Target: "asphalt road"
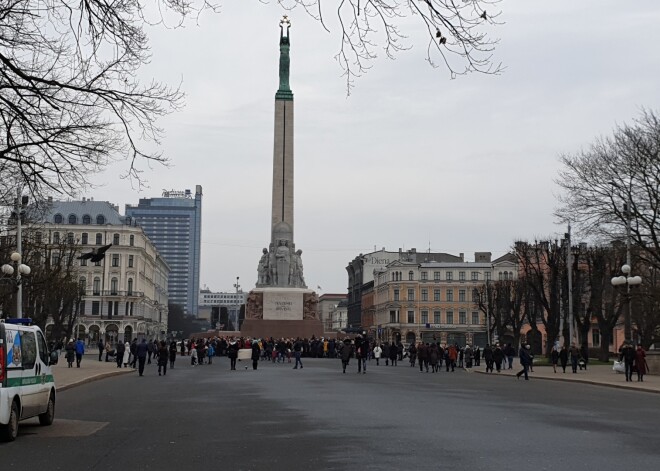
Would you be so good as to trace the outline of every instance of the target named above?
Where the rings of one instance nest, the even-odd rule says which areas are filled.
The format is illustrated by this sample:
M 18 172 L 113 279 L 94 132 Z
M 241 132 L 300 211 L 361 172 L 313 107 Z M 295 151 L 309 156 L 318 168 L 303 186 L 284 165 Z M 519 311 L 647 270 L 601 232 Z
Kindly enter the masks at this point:
M 655 394 L 564 382 L 536 380 L 525 381 L 465 372 L 427 374 L 406 366 L 388 367 L 370 362 L 367 375 L 357 374 L 355 359 L 343 375 L 339 360 L 304 360 L 304 369 L 292 370 L 292 364 L 261 363 L 259 371 L 245 370 L 241 361 L 238 371 L 229 371 L 227 359 L 216 360 L 215 364 L 192 368 L 179 359 L 177 367 L 161 378 L 150 365 L 144 377 L 126 375 L 90 383 L 59 394 L 55 425 L 43 428 L 33 422 L 22 422 L 18 440 L 0 445 L 0 469 L 119 469 L 162 469 L 167 470 L 214 469 L 249 470 L 459 470 L 506 469 L 540 470 L 575 469 L 585 470 L 660 469 L 660 397 Z

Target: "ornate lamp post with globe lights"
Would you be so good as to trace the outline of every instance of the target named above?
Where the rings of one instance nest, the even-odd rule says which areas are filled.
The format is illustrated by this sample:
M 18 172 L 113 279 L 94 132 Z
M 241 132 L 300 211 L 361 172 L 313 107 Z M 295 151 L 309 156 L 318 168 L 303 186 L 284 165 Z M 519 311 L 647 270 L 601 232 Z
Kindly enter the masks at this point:
M 21 254 L 18 252 L 13 252 L 10 257 L 13 264 L 4 264 L 0 269 L 5 276 L 4 280 L 8 280 L 17 286 L 16 317 L 22 317 L 22 276 L 30 274 L 31 270 L 29 266 L 21 263 Z

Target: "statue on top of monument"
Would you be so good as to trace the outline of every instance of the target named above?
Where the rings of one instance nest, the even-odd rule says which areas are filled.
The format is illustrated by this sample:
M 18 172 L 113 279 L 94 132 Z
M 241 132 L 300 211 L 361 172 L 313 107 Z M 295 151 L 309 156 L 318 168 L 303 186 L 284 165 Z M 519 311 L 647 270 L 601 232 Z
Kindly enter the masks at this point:
M 279 80 L 280 82 L 277 96 L 286 99 L 292 99 L 293 96 L 290 89 L 289 80 L 290 59 L 289 52 L 290 43 L 289 40 L 290 37 L 289 30 L 292 24 L 285 14 L 280 22 L 280 51 L 279 74 Z M 286 26 L 286 35 L 284 30 Z
M 302 255 L 302 250 L 298 249 L 292 256 L 292 261 L 290 271 L 290 280 L 289 282 L 291 286 L 300 287 L 306 287 L 303 274 L 303 267 L 301 255 Z

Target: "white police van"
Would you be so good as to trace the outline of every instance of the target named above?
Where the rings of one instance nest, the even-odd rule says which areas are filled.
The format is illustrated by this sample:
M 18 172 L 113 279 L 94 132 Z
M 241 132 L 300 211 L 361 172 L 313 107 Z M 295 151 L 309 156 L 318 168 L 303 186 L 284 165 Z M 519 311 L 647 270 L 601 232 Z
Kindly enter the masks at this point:
M 41 425 L 51 425 L 54 419 L 56 390 L 51 365 L 57 363 L 57 354 L 49 355 L 45 338 L 39 327 L 31 325 L 31 319 L 8 319 L 0 322 L 0 440 L 11 441 L 15 439 L 18 433 L 18 421 L 37 416 Z

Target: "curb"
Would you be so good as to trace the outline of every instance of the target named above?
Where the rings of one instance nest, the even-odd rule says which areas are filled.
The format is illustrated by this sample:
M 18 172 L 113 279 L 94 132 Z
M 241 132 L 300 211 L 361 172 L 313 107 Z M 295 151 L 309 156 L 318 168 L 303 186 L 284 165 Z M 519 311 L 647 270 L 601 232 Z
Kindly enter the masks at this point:
M 622 384 L 608 383 L 585 379 L 581 379 L 569 380 L 558 377 L 556 378 L 552 377 L 538 376 L 540 377 L 533 376 L 533 379 L 553 381 L 569 383 L 579 383 L 620 389 L 625 390 L 643 392 L 654 394 L 660 394 L 660 390 L 647 389 L 635 386 L 627 386 Z M 483 374 L 490 374 L 484 371 L 473 371 L 474 373 Z M 506 376 L 514 376 L 516 375 L 500 375 L 501 377 Z
M 114 371 L 97 374 L 83 379 L 66 384 L 58 387 L 56 382 L 56 389 L 58 392 L 65 391 L 72 388 L 88 383 L 111 377 L 130 373 L 136 371 L 132 369 L 129 371 Z

